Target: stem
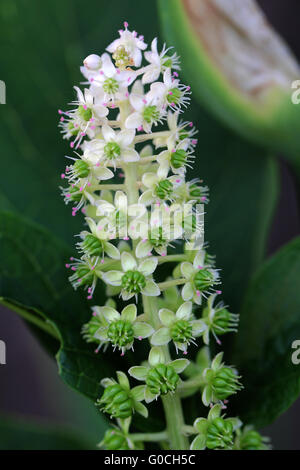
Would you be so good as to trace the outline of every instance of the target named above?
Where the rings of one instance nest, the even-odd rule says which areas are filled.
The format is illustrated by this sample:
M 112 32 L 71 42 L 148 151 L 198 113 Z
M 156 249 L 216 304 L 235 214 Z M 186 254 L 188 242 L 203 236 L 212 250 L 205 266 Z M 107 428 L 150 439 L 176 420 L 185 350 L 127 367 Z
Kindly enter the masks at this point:
M 15 312 L 16 313 L 21 317 L 27 321 L 33 324 L 51 336 L 59 341 L 60 341 L 60 337 L 55 329 L 51 324 L 44 320 L 39 318 L 35 315 L 21 308 L 14 304 L 4 300 L 3 298 L 0 298 L 0 304 Z
M 168 281 L 163 282 L 158 284 L 158 286 L 160 289 L 162 291 L 174 286 L 181 285 L 186 283 L 186 279 L 182 278 L 178 278 L 180 279 L 176 279 Z
M 97 190 L 123 190 L 125 187 L 125 185 L 123 184 L 102 184 L 97 186 Z
M 162 131 L 160 132 L 154 132 L 152 133 L 139 135 L 135 137 L 134 142 L 136 143 L 143 142 L 149 140 L 156 139 L 154 138 L 166 137 L 170 136 L 171 132 L 169 131 Z
M 136 442 L 143 441 L 154 442 L 158 442 L 169 439 L 168 438 L 168 434 L 167 431 L 162 431 L 164 432 L 150 433 L 142 433 L 130 434 L 130 438 L 134 441 Z
M 176 262 L 185 261 L 187 258 L 188 257 L 184 254 L 177 254 L 175 255 L 169 255 L 162 257 L 161 256 L 158 260 L 158 264 L 162 264 L 168 262 Z
M 189 445 L 188 440 L 183 433 L 183 427 L 185 426 L 183 412 L 180 398 L 178 392 L 172 393 L 174 394 L 169 393 L 165 396 L 162 396 L 162 401 L 165 412 L 168 436 L 172 449 L 173 450 L 185 450 L 189 449 Z M 149 319 L 153 327 L 156 329 L 160 326 L 160 321 L 158 315 L 157 303 L 155 298 L 142 295 L 143 299 L 144 312 Z M 161 348 L 165 355 L 166 361 L 170 361 L 170 355 L 168 346 L 163 346 Z
M 164 407 L 167 427 L 168 439 L 173 450 L 184 450 L 189 448 L 189 442 L 182 430 L 185 423 L 184 422 L 183 412 L 180 398 L 178 393 L 176 392 L 172 394 L 170 393 L 162 398 L 162 402 Z M 134 204 L 138 201 L 139 195 L 138 187 L 136 183 L 137 177 L 136 165 L 134 163 L 130 163 L 124 166 L 125 182 L 128 200 L 129 204 Z M 155 298 L 142 295 L 143 300 L 144 312 L 149 319 L 153 327 L 156 329 L 160 327 L 160 321 L 158 315 L 157 303 Z M 184 279 L 172 281 L 161 283 L 162 287 L 166 286 L 182 284 L 187 281 Z M 164 352 L 166 360 L 170 362 L 170 355 L 168 345 L 161 348 Z M 136 241 L 133 241 L 133 250 L 135 250 Z

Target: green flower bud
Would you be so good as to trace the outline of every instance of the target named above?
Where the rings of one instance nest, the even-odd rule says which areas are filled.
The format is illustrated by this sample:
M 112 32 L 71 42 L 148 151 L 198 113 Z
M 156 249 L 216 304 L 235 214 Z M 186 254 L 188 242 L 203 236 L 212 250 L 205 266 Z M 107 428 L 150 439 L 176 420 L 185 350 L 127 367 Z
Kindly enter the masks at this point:
M 149 105 L 145 107 L 143 113 L 143 118 L 146 122 L 150 124 L 159 120 L 160 114 L 156 106 L 154 105 Z
M 146 380 L 146 384 L 149 388 L 150 392 L 154 395 L 164 395 L 171 391 L 172 393 L 176 389 L 179 378 L 178 374 L 175 371 L 173 367 L 169 364 L 158 364 L 158 365 L 150 369 L 147 374 Z
M 108 337 L 114 346 L 117 346 L 121 348 L 133 342 L 134 338 L 134 333 L 132 323 L 128 321 L 122 320 L 118 320 L 110 323 L 107 334 L 108 334 Z
M 233 444 L 233 427 L 230 421 L 225 420 L 221 417 L 217 417 L 210 422 L 208 426 L 207 431 L 206 447 L 209 449 L 230 449 Z
M 87 122 L 92 118 L 92 110 L 89 108 L 88 108 L 85 106 L 80 105 L 78 108 L 78 113 L 81 119 L 82 119 Z
M 156 185 L 155 190 L 156 195 L 161 199 L 166 199 L 171 196 L 171 195 L 173 191 L 173 186 L 172 182 L 166 179 L 161 181 Z
M 189 321 L 185 320 L 182 319 L 177 321 L 171 326 L 170 333 L 171 337 L 174 342 L 183 343 L 189 342 L 190 339 L 192 339 L 192 326 Z
M 125 419 L 132 415 L 133 404 L 132 399 L 130 395 L 130 390 L 126 390 L 122 388 L 122 386 L 116 383 L 107 387 L 104 392 L 100 400 L 97 401 L 97 404 L 103 412 L 105 412 L 116 418 Z
M 108 160 L 113 160 L 118 158 L 119 157 L 121 153 L 121 149 L 119 145 L 117 143 L 113 142 L 108 142 L 104 147 L 104 151 L 106 158 L 110 159 Z
M 210 287 L 212 287 L 215 283 L 215 279 L 214 275 L 212 271 L 206 268 L 203 269 L 198 271 L 195 276 L 194 279 L 194 284 L 197 290 L 201 292 L 206 290 Z
M 108 450 L 130 450 L 127 439 L 124 435 L 121 430 L 117 429 L 110 429 L 108 430 L 107 430 L 102 441 L 101 446 L 105 447 Z
M 179 149 L 174 152 L 172 152 L 171 157 L 171 162 L 172 166 L 176 169 L 178 169 L 185 165 L 187 158 L 187 153 L 186 151 L 182 149 Z
M 141 292 L 141 291 L 146 285 L 146 281 L 145 276 L 141 273 L 137 271 L 127 271 L 122 277 L 121 284 L 123 289 L 124 289 L 128 292 L 137 294 Z
M 73 166 L 73 172 L 77 178 L 86 178 L 89 174 L 90 170 L 89 169 L 89 165 L 84 161 L 80 159 L 77 159 Z
M 113 78 L 108 78 L 104 81 L 103 85 L 103 89 L 105 93 L 113 94 L 117 92 L 119 88 L 119 85 L 117 81 Z
M 242 387 L 239 381 L 239 377 L 235 373 L 233 369 L 229 367 L 222 367 L 216 371 L 214 377 L 211 382 L 213 389 L 215 397 L 219 400 L 223 401 L 229 396 L 239 391 Z

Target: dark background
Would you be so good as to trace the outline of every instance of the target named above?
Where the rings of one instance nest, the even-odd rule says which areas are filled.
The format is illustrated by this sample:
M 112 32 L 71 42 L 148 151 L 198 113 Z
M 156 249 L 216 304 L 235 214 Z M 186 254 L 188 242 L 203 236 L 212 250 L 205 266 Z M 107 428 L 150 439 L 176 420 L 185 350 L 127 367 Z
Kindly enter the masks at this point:
M 0 337 L 7 343 L 7 366 L 0 366 L 0 413 L 12 413 L 16 415 L 25 415 L 49 422 L 66 424 L 74 428 L 80 427 L 82 432 L 91 434 L 96 439 L 100 440 L 103 428 L 103 424 L 91 403 L 68 389 L 59 379 L 55 362 L 44 351 L 22 321 L 14 314 L 0 307 Z M 294 182 L 287 164 L 281 160 L 281 192 L 276 213 L 274 217 L 272 232 L 269 240 L 268 249 L 270 255 L 282 245 L 300 233 L 300 219 L 297 207 Z M 296 0 L 263 0 L 258 1 L 265 11 L 270 21 L 286 40 L 300 61 L 299 23 L 300 13 L 300 2 Z M 300 399 L 289 411 L 284 414 L 271 426 L 263 431 L 271 436 L 274 447 L 278 449 L 300 449 L 299 425 L 300 411 Z M 142 2 L 137 2 L 140 8 Z

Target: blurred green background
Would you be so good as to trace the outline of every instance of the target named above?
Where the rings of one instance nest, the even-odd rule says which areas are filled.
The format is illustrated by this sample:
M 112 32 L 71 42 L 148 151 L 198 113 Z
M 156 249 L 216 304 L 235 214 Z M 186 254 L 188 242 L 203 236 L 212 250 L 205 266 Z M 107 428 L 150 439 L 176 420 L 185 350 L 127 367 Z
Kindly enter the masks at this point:
M 86 5 L 78 0 L 0 0 L 0 79 L 5 81 L 7 89 L 7 104 L 0 107 L 1 178 L 0 208 L 16 212 L 41 224 L 70 245 L 74 243 L 73 235 L 81 229 L 81 220 L 70 215 L 59 194 L 60 174 L 65 165 L 64 154 L 70 152 L 67 143 L 63 142 L 57 128 L 57 109 L 65 107 L 74 97 L 72 86 L 78 84 L 82 79 L 79 69 L 83 59 L 90 53 L 101 53 L 114 38 L 123 21 L 127 20 L 132 28 L 143 34 L 147 43 L 157 35 L 161 36 L 155 1 L 89 1 Z M 239 294 L 265 253 L 271 253 L 299 232 L 299 217 L 293 180 L 286 164 L 281 162 L 279 168 L 265 151 L 252 146 L 231 133 L 211 117 L 195 101 L 185 117 L 194 121 L 200 132 L 196 171 L 211 188 L 211 201 L 207 216 L 207 236 L 228 280 L 227 301 L 236 306 L 239 301 Z M 7 366 L 0 366 L 0 413 L 4 416 L 0 425 L 0 448 L 30 447 L 33 442 L 42 447 L 76 447 L 76 439 L 80 439 L 84 448 L 92 447 L 100 440 L 106 424 L 89 401 L 66 387 L 57 376 L 57 367 L 22 321 L 12 313 L 0 307 L 0 336 L 7 344 Z M 300 11 L 299 3 L 290 1 L 260 2 L 273 22 L 290 43 L 295 52 L 300 54 L 293 30 L 293 20 Z M 271 434 L 276 448 L 300 448 L 299 439 L 295 433 L 300 411 L 300 405 L 296 403 L 287 414 L 282 416 L 267 432 Z M 48 440 L 41 441 L 33 426 L 21 433 L 17 415 L 25 417 L 27 425 L 32 420 L 42 421 Z M 66 443 L 59 442 L 59 436 L 52 437 L 50 426 L 59 423 Z M 223 248 L 222 243 L 235 228 L 236 242 Z M 15 421 L 8 423 L 5 417 L 9 414 L 15 415 Z M 261 224 L 264 228 L 260 234 L 255 224 Z M 240 176 L 246 173 L 249 183 Z M 230 204 L 231 210 L 223 217 Z M 232 284 L 237 286 L 233 295 Z

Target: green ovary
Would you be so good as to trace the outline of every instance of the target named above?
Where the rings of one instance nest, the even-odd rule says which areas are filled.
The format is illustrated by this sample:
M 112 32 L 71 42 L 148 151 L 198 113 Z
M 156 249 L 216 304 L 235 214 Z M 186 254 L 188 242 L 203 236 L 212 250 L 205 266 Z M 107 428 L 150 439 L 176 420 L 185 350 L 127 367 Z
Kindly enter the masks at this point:
M 121 153 L 121 149 L 119 145 L 115 142 L 108 142 L 104 147 L 104 151 L 106 158 L 110 159 L 108 160 L 113 160 L 118 158 L 119 157 Z
M 162 246 L 166 243 L 166 240 L 163 235 L 163 228 L 161 227 L 157 227 L 159 228 L 153 228 L 149 233 L 149 241 L 153 247 L 158 248 Z
M 178 169 L 185 165 L 186 160 L 187 158 L 187 154 L 185 150 L 181 149 L 180 149 L 178 150 L 177 150 L 171 154 L 171 162 L 172 166 L 176 169 Z
M 81 106 L 78 107 L 78 113 L 81 119 L 82 119 L 87 122 L 92 118 L 92 110 L 89 108 L 85 107 L 81 105 Z
M 87 163 L 85 161 L 81 160 L 76 160 L 76 161 L 73 166 L 73 170 L 75 174 L 78 178 L 86 178 L 89 174 L 89 167 Z
M 84 251 L 85 252 L 90 256 L 102 256 L 103 252 L 103 246 L 101 241 L 95 236 L 91 234 L 88 234 L 82 243 L 82 247 Z
M 119 89 L 119 85 L 117 81 L 113 78 L 109 78 L 105 80 L 103 84 L 103 89 L 105 92 L 106 93 L 111 94 L 115 94 Z
M 215 282 L 213 273 L 209 270 L 207 269 L 203 269 L 199 271 L 198 271 L 194 278 L 194 284 L 197 290 L 202 291 L 203 291 L 214 285 Z
M 122 277 L 121 283 L 123 290 L 124 288 L 127 292 L 136 294 L 140 293 L 143 288 L 145 288 L 146 284 L 146 280 L 144 275 L 137 271 L 127 271 Z
M 132 326 L 132 324 L 128 321 L 121 320 L 117 320 L 109 325 L 108 332 L 108 337 L 113 344 L 118 346 L 121 348 L 131 343 L 134 339 L 134 332 Z
M 171 195 L 173 191 L 173 184 L 168 180 L 162 180 L 156 185 L 155 189 L 155 193 L 161 200 L 166 199 L 171 196 Z
M 168 95 L 167 96 L 167 100 L 169 104 L 178 104 L 182 95 L 182 93 L 178 88 L 174 88 L 170 90 Z
M 146 122 L 150 124 L 153 122 L 159 121 L 158 120 L 160 115 L 158 110 L 156 106 L 154 105 L 149 105 L 144 108 L 143 114 L 143 118 Z
M 208 449 L 214 449 L 219 448 L 228 449 L 232 446 L 233 432 L 233 428 L 230 422 L 226 421 L 222 418 L 215 418 L 208 426 L 207 434 L 207 438 L 206 445 Z
M 125 419 L 131 416 L 132 412 L 132 401 L 130 396 L 128 392 L 122 388 L 118 383 L 113 385 L 109 386 L 105 389 L 103 394 L 101 398 L 97 403 L 101 408 L 105 412 L 116 418 Z

